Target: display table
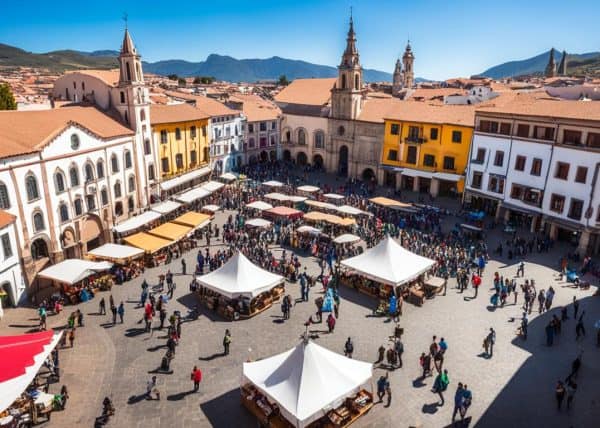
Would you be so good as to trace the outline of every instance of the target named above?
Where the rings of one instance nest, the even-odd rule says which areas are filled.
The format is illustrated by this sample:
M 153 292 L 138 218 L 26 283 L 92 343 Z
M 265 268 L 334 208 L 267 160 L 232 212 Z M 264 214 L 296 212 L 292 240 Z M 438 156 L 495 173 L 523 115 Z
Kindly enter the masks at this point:
M 292 428 L 293 426 L 278 413 L 278 409 L 264 398 L 256 389 L 251 386 L 241 387 L 241 402 L 258 420 L 261 426 L 272 428 Z
M 328 412 L 327 414 L 328 422 L 324 426 L 337 427 L 348 427 L 370 410 L 373 406 L 373 398 L 371 392 L 362 389 L 356 396 L 347 398 L 344 404 L 335 409 Z

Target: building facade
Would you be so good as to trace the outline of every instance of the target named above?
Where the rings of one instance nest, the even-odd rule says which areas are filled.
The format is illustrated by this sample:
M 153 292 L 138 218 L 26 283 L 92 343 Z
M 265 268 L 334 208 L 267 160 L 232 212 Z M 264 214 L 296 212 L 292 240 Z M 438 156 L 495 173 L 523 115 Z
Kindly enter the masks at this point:
M 16 223 L 16 217 L 4 211 L 0 211 L 0 311 L 0 316 L 3 307 L 12 306 L 16 306 L 25 300 L 26 296 L 26 283 L 22 273 L 19 252 L 20 247 L 17 240 Z

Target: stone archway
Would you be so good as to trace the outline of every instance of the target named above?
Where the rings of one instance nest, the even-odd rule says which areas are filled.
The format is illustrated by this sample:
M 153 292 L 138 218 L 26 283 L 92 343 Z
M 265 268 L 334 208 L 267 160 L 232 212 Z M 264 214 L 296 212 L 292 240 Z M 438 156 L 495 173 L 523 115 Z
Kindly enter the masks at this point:
M 284 150 L 283 153 L 283 160 L 287 162 L 289 162 L 293 159 L 292 158 L 290 150 Z
M 34 261 L 43 259 L 45 258 L 49 258 L 49 251 L 48 244 L 44 238 L 40 237 L 31 242 L 31 256 Z
M 63 250 L 63 257 L 66 259 L 79 258 L 79 248 L 77 244 L 78 242 L 76 235 L 74 231 L 71 227 L 67 227 L 62 233 L 61 238 L 61 242 Z
M 297 161 L 297 165 L 302 166 L 307 164 L 308 162 L 308 158 L 305 152 L 299 152 L 296 159 Z
M 375 175 L 374 171 L 370 168 L 367 168 L 363 170 L 362 175 L 362 180 L 368 183 L 373 181 L 375 179 Z
M 338 174 L 344 177 L 348 175 L 348 170 L 349 152 L 348 148 L 346 145 L 342 145 L 339 150 L 338 163 Z
M 81 227 L 80 234 L 81 238 L 81 242 L 86 245 L 86 252 L 98 247 L 103 244 L 103 229 L 102 224 L 100 220 L 97 216 L 93 215 L 88 215 L 84 220 Z
M 322 156 L 319 154 L 315 154 L 313 157 L 313 163 L 316 169 L 323 169 L 324 165 L 324 161 Z

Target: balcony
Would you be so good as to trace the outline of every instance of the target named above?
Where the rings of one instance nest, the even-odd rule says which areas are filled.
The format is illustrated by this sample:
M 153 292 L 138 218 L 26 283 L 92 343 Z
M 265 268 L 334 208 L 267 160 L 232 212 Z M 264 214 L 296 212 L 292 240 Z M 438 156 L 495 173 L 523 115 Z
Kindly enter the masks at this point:
M 427 142 L 428 141 L 427 138 L 422 137 L 409 136 L 408 138 L 407 136 L 404 140 L 405 143 L 416 144 L 422 144 Z

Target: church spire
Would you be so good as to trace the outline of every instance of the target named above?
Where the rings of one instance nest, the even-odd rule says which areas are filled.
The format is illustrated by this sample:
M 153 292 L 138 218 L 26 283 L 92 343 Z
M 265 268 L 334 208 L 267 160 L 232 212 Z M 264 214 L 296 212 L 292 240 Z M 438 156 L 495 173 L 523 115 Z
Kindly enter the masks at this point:
M 346 50 L 345 48 L 344 56 L 358 56 L 358 52 L 356 46 L 356 35 L 354 30 L 353 21 L 352 11 L 351 9 L 350 17 L 349 28 L 346 41 L 347 41 Z
M 563 50 L 561 60 L 558 69 L 558 75 L 562 76 L 566 76 L 567 74 L 567 54 L 565 50 Z
M 549 78 L 556 77 L 556 65 L 554 55 L 554 48 L 552 48 L 550 52 L 549 59 L 548 63 L 545 70 L 545 77 Z
M 127 28 L 126 27 L 124 37 L 121 50 L 121 54 L 132 55 L 136 55 L 136 52 L 135 47 L 129 32 Z

